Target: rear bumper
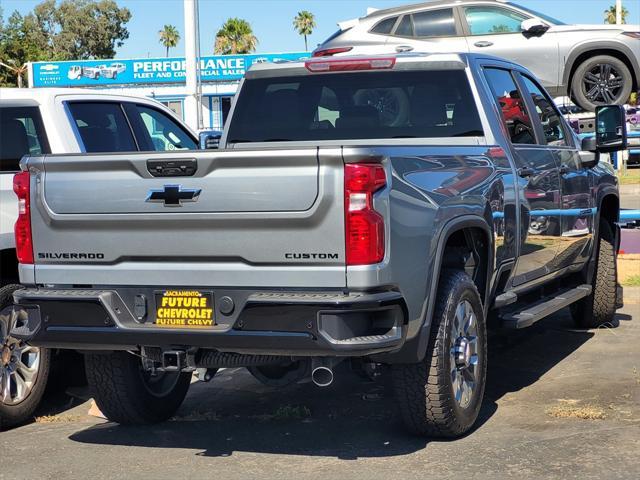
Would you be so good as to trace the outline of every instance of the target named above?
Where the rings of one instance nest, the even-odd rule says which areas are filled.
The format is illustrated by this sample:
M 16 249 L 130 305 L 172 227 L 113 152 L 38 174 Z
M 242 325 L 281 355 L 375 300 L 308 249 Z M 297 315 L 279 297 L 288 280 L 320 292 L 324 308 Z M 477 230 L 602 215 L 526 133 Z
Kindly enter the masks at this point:
M 217 326 L 207 328 L 161 327 L 152 323 L 154 308 L 145 307 L 145 315 L 141 315 L 139 297 L 152 304 L 154 289 L 127 288 L 91 290 L 38 288 L 17 290 L 14 295 L 15 305 L 29 314 L 29 322 L 35 332 L 29 341 L 35 346 L 89 350 L 128 350 L 140 347 L 194 347 L 249 354 L 307 356 L 361 356 L 395 351 L 402 347 L 406 337 L 407 314 L 402 296 L 397 292 L 389 291 L 369 293 L 262 291 L 213 290 Z M 223 296 L 233 300 L 233 310 L 221 306 Z

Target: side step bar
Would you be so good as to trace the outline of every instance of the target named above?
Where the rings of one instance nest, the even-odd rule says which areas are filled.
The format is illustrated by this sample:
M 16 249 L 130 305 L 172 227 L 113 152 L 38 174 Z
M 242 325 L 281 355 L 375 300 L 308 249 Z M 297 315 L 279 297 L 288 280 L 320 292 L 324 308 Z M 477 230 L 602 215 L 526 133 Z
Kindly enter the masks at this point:
M 534 323 L 567 306 L 591 294 L 592 286 L 587 284 L 560 292 L 557 296 L 543 298 L 526 309 L 518 312 L 511 312 L 502 317 L 502 327 L 517 329 L 528 327 Z

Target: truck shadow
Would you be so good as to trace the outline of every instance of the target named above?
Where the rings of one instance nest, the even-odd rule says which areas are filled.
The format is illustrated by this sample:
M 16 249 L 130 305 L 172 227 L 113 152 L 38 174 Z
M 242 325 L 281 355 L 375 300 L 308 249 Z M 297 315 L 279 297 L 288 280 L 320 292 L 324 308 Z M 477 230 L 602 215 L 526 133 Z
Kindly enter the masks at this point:
M 336 381 L 329 388 L 321 389 L 311 384 L 296 385 L 282 389 L 266 387 L 257 382 L 243 369 L 228 369 L 220 373 L 209 383 L 195 383 L 176 417 L 160 425 L 137 427 L 124 427 L 109 423 L 100 424 L 72 434 L 70 440 L 88 444 L 188 449 L 197 451 L 200 456 L 231 456 L 236 452 L 244 452 L 332 457 L 349 460 L 365 457 L 390 457 L 412 453 L 425 448 L 431 440 L 409 436 L 403 430 L 394 400 L 389 374 L 375 382 L 359 377 L 343 363 L 336 372 Z M 493 331 L 489 338 L 489 371 L 485 399 L 476 429 L 481 428 L 497 411 L 499 401 L 505 394 L 527 388 L 595 335 L 588 331 L 575 330 L 567 312 L 563 312 L 522 331 Z

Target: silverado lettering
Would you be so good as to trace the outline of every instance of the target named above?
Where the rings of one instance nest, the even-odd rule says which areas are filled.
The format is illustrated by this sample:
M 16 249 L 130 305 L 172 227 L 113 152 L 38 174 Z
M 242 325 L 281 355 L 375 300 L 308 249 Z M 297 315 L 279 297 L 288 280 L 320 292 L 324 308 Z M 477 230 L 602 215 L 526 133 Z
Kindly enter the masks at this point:
M 55 253 L 43 252 L 38 252 L 38 259 L 104 259 L 105 254 L 101 253 L 61 253 L 53 252 Z

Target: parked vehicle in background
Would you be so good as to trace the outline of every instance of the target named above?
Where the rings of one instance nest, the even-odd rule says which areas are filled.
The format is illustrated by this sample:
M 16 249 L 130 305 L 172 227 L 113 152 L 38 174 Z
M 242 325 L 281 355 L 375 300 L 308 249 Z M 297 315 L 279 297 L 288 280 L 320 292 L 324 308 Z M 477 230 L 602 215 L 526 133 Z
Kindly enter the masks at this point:
M 33 245 L 21 240 L 20 278 L 26 288 L 14 291 L 14 310 L 32 345 L 72 348 L 86 351 L 87 376 L 98 406 L 110 420 L 124 424 L 156 423 L 172 416 L 185 397 L 194 369 L 207 370 L 200 378 L 211 378 L 218 368 L 243 366 L 268 385 L 284 385 L 309 376 L 319 387 L 332 383 L 334 365 L 347 359 L 371 372 L 382 364 L 390 366 L 398 411 L 411 433 L 452 438 L 472 429 L 483 400 L 487 362 L 487 318 L 492 317 L 505 328 L 524 328 L 570 304 L 577 325 L 594 328 L 612 321 L 621 293 L 616 284 L 619 202 L 617 180 L 609 164 L 599 163 L 600 152 L 625 148 L 624 114 L 620 105 L 598 108 L 598 135 L 580 143 L 535 77 L 523 67 L 497 58 L 464 53 L 321 58 L 283 64 L 254 64 L 243 80 L 217 152 L 52 155 L 29 156 L 14 182 L 25 209 L 16 238 L 23 239 L 33 232 Z M 516 129 L 515 116 L 526 128 Z
M 314 56 L 365 54 L 389 52 L 435 52 L 464 51 L 499 56 L 520 64 L 531 70 L 553 96 L 568 95 L 582 108 L 593 111 L 597 105 L 612 104 L 625 104 L 632 90 L 640 89 L 640 25 L 568 25 L 549 16 L 510 2 L 490 0 L 441 0 L 373 11 L 364 17 L 339 23 L 340 29 L 314 50 Z
M 18 270 L 13 227 L 18 217 L 19 205 L 13 186 L 13 177 L 19 170 L 19 160 L 26 155 L 71 154 L 105 152 L 121 152 L 196 149 L 199 141 L 194 133 L 166 107 L 151 99 L 103 94 L 92 91 L 65 89 L 0 89 L 0 287 L 0 311 L 11 301 L 11 294 L 18 286 Z M 23 340 L 9 335 L 9 318 L 3 315 L 0 319 L 0 427 L 13 426 L 28 419 L 40 401 L 47 383 L 51 361 L 62 361 L 58 352 L 26 345 Z M 74 358 L 75 363 L 81 365 L 82 359 Z
M 632 125 L 630 126 L 635 129 L 640 127 L 640 109 L 636 107 L 628 107 L 626 110 L 626 114 L 627 122 Z

